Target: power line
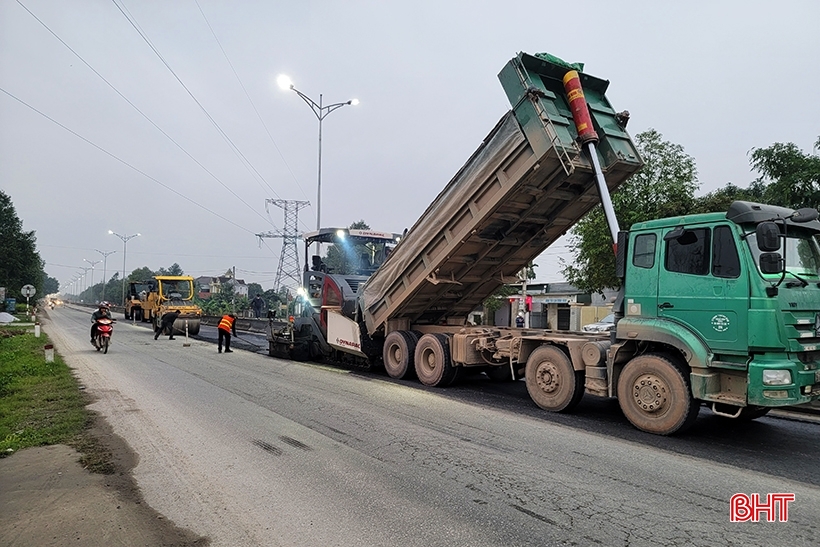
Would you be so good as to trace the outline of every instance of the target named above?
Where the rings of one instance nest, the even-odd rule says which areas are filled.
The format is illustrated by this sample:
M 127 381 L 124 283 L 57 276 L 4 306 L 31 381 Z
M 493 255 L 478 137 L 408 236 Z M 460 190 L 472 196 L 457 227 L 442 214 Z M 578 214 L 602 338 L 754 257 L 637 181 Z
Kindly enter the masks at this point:
M 27 12 L 86 66 L 145 119 L 200 167 L 241 202 L 263 219 L 271 222 L 271 220 L 263 215 L 246 202 L 237 194 L 214 174 L 195 158 L 183 147 L 122 93 L 59 36 L 19 0 L 15 0 Z
M 215 40 L 238 82 L 272 143 L 302 194 L 306 195 L 304 191 L 301 187 L 297 178 L 290 167 L 272 135 L 259 112 L 242 81 L 235 69 L 220 41 L 199 3 L 198 0 L 194 0 L 196 4 Z
M 191 98 L 198 106 L 227 143 L 230 145 L 235 155 L 241 159 L 246 168 L 261 179 L 271 190 L 278 198 L 278 194 L 273 190 L 264 178 L 219 125 L 206 109 L 171 67 L 156 48 L 133 20 L 115 0 L 112 1 L 126 19 L 143 39 L 166 67 Z M 255 178 L 256 182 L 260 182 Z
M 86 138 L 32 106 L 3 88 L 0 88 L 0 91 L 68 132 L 112 158 L 184 199 L 189 202 L 223 220 L 242 230 L 255 235 L 255 232 L 242 226 L 231 220 L 202 205 L 178 191 L 129 163 Z

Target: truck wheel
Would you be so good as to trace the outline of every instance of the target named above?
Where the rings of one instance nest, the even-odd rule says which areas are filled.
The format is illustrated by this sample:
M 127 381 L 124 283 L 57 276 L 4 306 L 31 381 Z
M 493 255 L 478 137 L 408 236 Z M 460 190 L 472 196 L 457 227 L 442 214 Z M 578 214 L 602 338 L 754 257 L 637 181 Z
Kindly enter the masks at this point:
M 403 379 L 409 372 L 415 369 L 414 356 L 419 338 L 414 332 L 406 331 L 392 331 L 385 339 L 383 350 L 383 360 L 385 369 L 390 378 Z
M 526 363 L 525 376 L 526 386 L 532 400 L 542 409 L 557 412 L 567 412 L 574 408 L 582 398 L 584 391 L 584 371 L 575 371 L 568 356 L 557 347 L 547 345 L 539 347 L 531 353 Z
M 620 406 L 627 419 L 637 428 L 653 434 L 666 435 L 684 431 L 693 425 L 699 411 L 699 405 L 692 395 L 688 379 L 683 366 L 666 356 L 655 354 L 645 354 L 634 358 L 627 363 L 619 377 L 617 387 L 617 394 Z
M 134 320 L 138 322 L 142 322 L 143 320 L 143 310 L 141 309 L 137 309 L 133 311 Z
M 418 378 L 426 386 L 448 386 L 456 376 L 456 368 L 451 364 L 449 343 L 446 334 L 425 334 L 418 340 L 414 356 L 415 368 Z

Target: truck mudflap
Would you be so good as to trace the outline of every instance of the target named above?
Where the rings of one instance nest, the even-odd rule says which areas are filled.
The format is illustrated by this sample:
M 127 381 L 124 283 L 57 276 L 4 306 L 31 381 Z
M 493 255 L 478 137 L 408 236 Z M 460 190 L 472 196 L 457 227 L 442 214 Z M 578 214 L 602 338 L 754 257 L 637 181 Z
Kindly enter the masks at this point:
M 640 340 L 646 342 L 654 342 L 676 348 L 685 360 L 688 366 L 694 369 L 708 367 L 712 357 L 708 347 L 699 336 L 683 325 L 672 321 L 656 318 L 631 317 L 627 315 L 617 323 L 617 339 L 622 341 L 631 340 Z M 617 357 L 613 360 L 618 361 Z

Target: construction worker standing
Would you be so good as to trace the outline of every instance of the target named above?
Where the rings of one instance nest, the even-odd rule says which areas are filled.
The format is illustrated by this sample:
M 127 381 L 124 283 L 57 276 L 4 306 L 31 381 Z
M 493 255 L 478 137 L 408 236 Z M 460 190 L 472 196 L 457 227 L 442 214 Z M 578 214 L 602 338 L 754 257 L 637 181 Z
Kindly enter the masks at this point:
M 226 353 L 232 352 L 230 345 L 231 335 L 236 336 L 236 317 L 232 312 L 223 316 L 220 321 L 218 327 L 218 353 L 222 353 L 223 340 L 224 338 L 224 345 Z

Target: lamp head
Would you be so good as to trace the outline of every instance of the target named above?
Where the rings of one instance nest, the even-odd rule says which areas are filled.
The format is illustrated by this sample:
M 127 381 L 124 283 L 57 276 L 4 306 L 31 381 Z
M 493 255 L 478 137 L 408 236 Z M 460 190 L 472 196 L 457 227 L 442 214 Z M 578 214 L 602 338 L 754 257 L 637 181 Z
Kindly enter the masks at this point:
M 354 106 L 359 104 L 359 100 L 354 98 L 349 101 L 348 102 L 349 105 L 353 105 Z
M 282 74 L 277 77 L 277 83 L 280 88 L 284 90 L 288 90 L 294 88 L 293 83 L 291 79 L 286 75 Z

